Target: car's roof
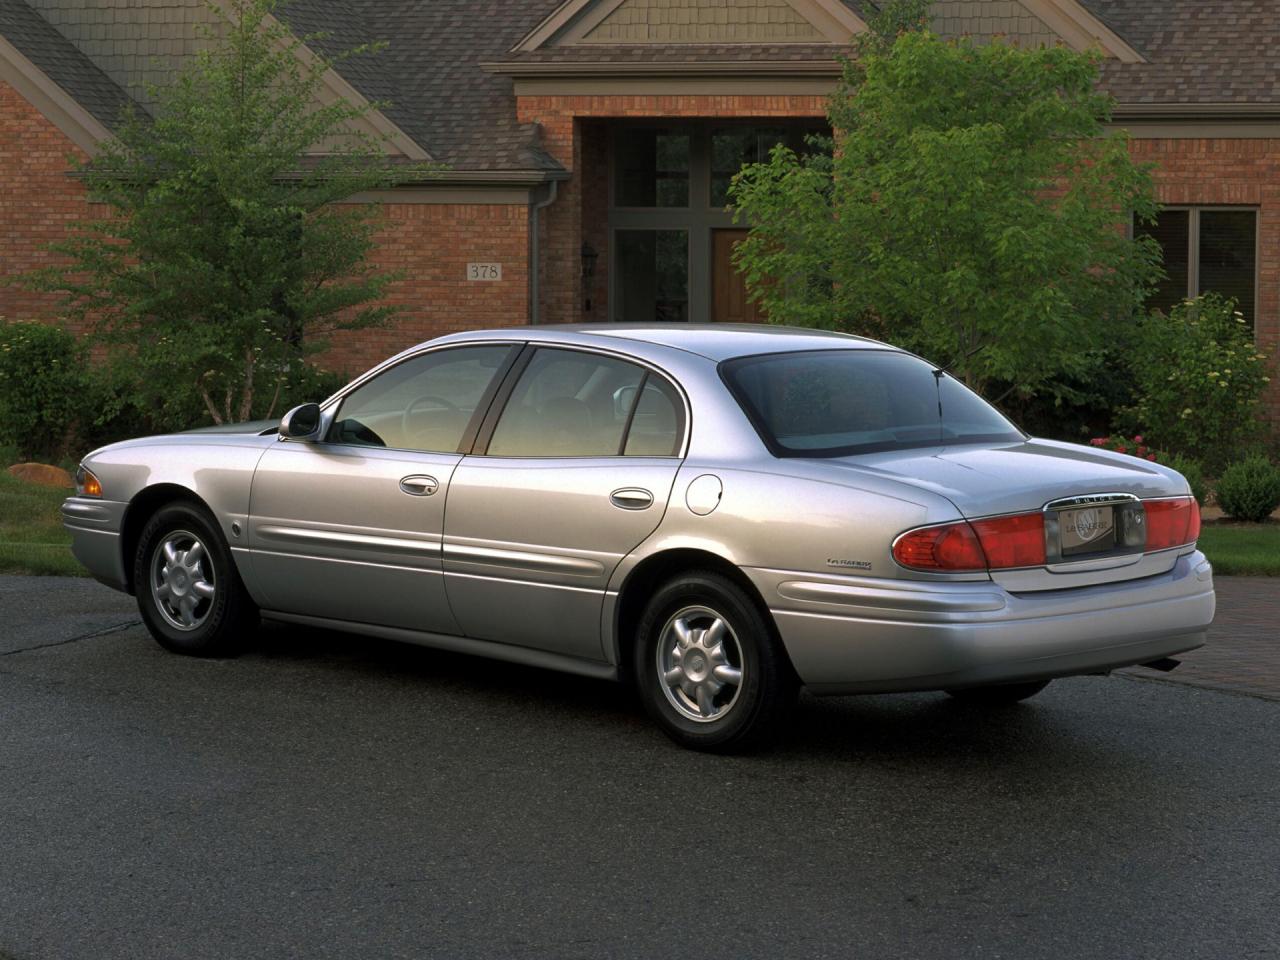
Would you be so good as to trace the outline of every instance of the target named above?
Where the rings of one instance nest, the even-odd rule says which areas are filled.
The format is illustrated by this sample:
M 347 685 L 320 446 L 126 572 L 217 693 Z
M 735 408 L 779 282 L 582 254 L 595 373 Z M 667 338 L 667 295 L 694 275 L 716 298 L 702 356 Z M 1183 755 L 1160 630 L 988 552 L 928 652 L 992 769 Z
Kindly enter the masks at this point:
M 448 339 L 488 339 L 495 335 L 512 336 L 533 341 L 548 340 L 601 346 L 610 341 L 625 340 L 657 345 L 693 353 L 717 362 L 737 357 L 768 353 L 831 349 L 895 349 L 874 340 L 831 331 L 770 325 L 672 322 L 668 323 L 603 323 L 546 325 L 477 331 L 454 335 Z

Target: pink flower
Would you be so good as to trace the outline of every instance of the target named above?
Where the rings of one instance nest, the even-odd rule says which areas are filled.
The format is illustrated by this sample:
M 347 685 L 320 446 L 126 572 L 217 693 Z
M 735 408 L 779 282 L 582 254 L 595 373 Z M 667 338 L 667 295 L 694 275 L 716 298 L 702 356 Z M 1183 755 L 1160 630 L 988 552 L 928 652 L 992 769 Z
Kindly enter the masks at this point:
M 1146 456 L 1146 459 L 1150 461 L 1155 462 L 1157 458 L 1155 454 L 1150 454 Z
M 1142 435 L 1138 435 L 1133 438 L 1135 443 L 1141 444 L 1145 441 Z
M 1108 438 L 1094 438 L 1089 441 L 1090 445 L 1097 447 L 1101 447 L 1105 445 Z
M 1139 444 L 1136 451 L 1138 456 L 1142 456 L 1147 453 L 1147 449 L 1144 445 Z

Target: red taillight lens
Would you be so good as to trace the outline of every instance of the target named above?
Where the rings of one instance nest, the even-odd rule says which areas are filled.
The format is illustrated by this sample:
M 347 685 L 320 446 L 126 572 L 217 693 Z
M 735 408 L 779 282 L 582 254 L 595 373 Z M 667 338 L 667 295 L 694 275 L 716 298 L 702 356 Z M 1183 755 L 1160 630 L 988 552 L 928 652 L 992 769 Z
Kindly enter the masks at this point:
M 911 531 L 899 538 L 892 550 L 898 564 L 915 569 L 944 572 L 971 571 L 1043 565 L 1046 561 L 1043 514 L 1037 513 L 957 523 Z
M 1046 553 L 1044 519 L 1042 512 L 974 521 L 973 525 L 992 569 L 1040 566 L 1046 564 Z
M 1151 552 L 1194 543 L 1199 536 L 1201 522 L 1199 506 L 1193 497 L 1182 497 L 1173 499 L 1146 501 L 1144 505 L 1146 517 L 1146 551 Z
M 968 570 L 983 570 L 987 568 L 986 558 L 976 533 L 968 523 L 962 522 L 911 531 L 901 536 L 894 544 L 893 555 L 899 564 L 916 569 L 949 572 Z

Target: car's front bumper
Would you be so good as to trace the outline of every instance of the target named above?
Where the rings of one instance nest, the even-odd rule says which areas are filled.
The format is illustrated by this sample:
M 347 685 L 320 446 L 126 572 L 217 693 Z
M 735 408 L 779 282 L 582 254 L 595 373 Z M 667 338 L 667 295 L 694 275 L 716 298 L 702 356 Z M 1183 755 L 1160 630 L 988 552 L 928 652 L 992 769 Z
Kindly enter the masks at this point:
M 1199 551 L 1180 556 L 1169 572 L 1134 580 L 1078 588 L 1013 594 L 993 582 L 890 581 L 851 577 L 821 577 L 759 568 L 746 570 L 770 607 L 791 661 L 805 685 L 818 694 L 867 693 L 941 689 L 1092 673 L 1158 659 L 1201 646 L 1215 609 L 1211 566 Z
M 123 563 L 120 534 L 127 503 L 83 497 L 73 497 L 65 500 L 62 506 L 63 525 L 72 536 L 72 553 L 94 578 L 117 590 L 127 590 L 127 578 Z

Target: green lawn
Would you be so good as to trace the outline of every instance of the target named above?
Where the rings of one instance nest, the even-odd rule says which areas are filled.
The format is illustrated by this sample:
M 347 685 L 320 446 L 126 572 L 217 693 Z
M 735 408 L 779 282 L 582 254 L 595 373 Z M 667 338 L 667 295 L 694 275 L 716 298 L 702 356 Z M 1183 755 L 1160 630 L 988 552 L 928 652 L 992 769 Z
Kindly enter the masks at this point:
M 1273 522 L 1266 524 L 1206 524 L 1201 531 L 1199 546 L 1212 563 L 1216 575 L 1280 576 L 1280 523 Z
M 69 552 L 70 539 L 61 524 L 59 506 L 68 493 L 19 482 L 0 471 L 0 572 L 57 575 L 85 575 L 84 570 Z M 1213 564 L 1216 574 L 1280 576 L 1280 522 L 1266 524 L 1205 524 L 1198 544 Z
M 51 575 L 85 575 L 85 571 L 69 552 L 70 537 L 61 525 L 60 504 L 72 491 L 37 486 L 19 481 L 0 471 L 0 572 Z

